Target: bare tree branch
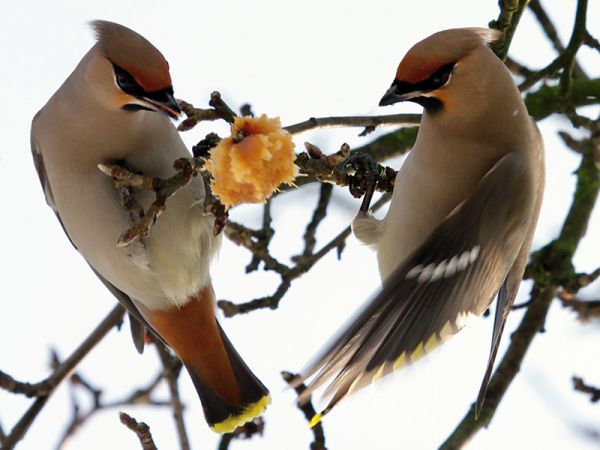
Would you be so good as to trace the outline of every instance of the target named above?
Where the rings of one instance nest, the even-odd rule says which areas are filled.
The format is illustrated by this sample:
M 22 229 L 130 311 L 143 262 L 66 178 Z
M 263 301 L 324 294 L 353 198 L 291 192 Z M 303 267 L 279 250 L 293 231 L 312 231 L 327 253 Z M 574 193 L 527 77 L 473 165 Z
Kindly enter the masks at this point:
M 311 428 L 314 437 L 313 441 L 310 445 L 310 450 L 327 450 L 325 443 L 325 436 L 322 422 L 319 422 Z M 282 371 L 281 374 L 284 380 L 291 386 L 295 386 L 294 389 L 299 397 L 306 389 L 305 383 L 293 384 L 291 383 L 296 379 L 298 375 L 287 371 Z M 316 412 L 310 399 L 302 404 L 297 403 L 298 408 L 302 411 L 308 423 L 310 423 Z
M 317 118 L 312 117 L 305 121 L 292 125 L 283 128 L 292 134 L 297 134 L 317 128 L 342 127 L 356 127 L 375 128 L 379 126 L 412 126 L 420 124 L 421 114 L 396 114 L 394 115 L 368 116 L 337 116 Z
M 69 357 L 55 369 L 53 373 L 44 381 L 34 384 L 18 382 L 13 379 L 3 372 L 0 372 L 1 387 L 13 393 L 21 393 L 30 397 L 35 396 L 38 397 L 9 433 L 4 442 L 3 450 L 12 450 L 25 434 L 55 389 L 79 363 L 108 333 L 114 327 L 121 323 L 124 313 L 123 306 L 117 305 L 108 315 Z
M 491 48 L 492 48 L 499 58 L 503 60 L 507 57 L 509 48 L 513 37 L 522 14 L 529 1 L 530 0 L 499 0 L 500 10 L 499 18 L 489 23 L 489 27 L 498 29 L 503 32 L 504 38 L 502 41 L 492 44 Z
M 600 268 L 589 274 L 576 273 L 571 259 L 586 228 L 591 210 L 597 200 L 600 177 L 600 126 L 598 120 L 578 114 L 577 107 L 600 104 L 600 79 L 589 79 L 577 61 L 578 50 L 585 45 L 600 52 L 600 43 L 586 28 L 587 0 L 578 0 L 575 20 L 569 41 L 565 47 L 560 40 L 556 28 L 539 0 L 500 0 L 500 15 L 490 25 L 503 31 L 504 39 L 493 47 L 512 72 L 523 78 L 520 86 L 529 112 L 537 121 L 556 113 L 567 117 L 573 126 L 585 128 L 587 135 L 581 140 L 566 132 L 559 134 L 566 146 L 581 156 L 582 161 L 577 173 L 577 186 L 572 205 L 559 237 L 534 255 L 526 273 L 536 281 L 529 300 L 519 307 L 528 309 L 492 379 L 479 421 L 474 421 L 473 406 L 441 448 L 460 448 L 480 429 L 490 423 L 499 404 L 516 375 L 534 337 L 543 328 L 548 308 L 557 295 L 564 306 L 574 309 L 581 321 L 600 317 L 600 301 L 583 301 L 576 296 L 578 290 L 600 277 Z M 352 151 L 347 146 L 330 155 L 324 155 L 318 148 L 308 145 L 307 152 L 298 155 L 297 163 L 304 175 L 296 181 L 298 187 L 314 182 L 322 182 L 319 196 L 304 233 L 304 247 L 301 253 L 291 258 L 292 264 L 285 264 L 270 254 L 269 246 L 273 236 L 271 202 L 265 203 L 261 228 L 256 230 L 231 222 L 226 224 L 217 202 L 205 205 L 206 211 L 219 215 L 219 223 L 232 241 L 248 249 L 252 256 L 247 272 L 263 267 L 278 274 L 282 281 L 272 295 L 238 304 L 221 299 L 219 306 L 229 316 L 267 307 L 276 308 L 296 278 L 309 271 L 324 256 L 335 249 L 340 257 L 350 230 L 349 226 L 319 249 L 316 240 L 317 231 L 326 216 L 334 185 L 351 186 L 357 182 L 345 162 L 352 155 L 370 154 L 378 163 L 407 152 L 414 144 L 417 128 L 421 116 L 413 114 L 313 118 L 285 127 L 289 133 L 298 134 L 315 128 L 343 126 L 364 127 L 366 132 L 383 125 L 404 126 Z M 181 366 L 161 343 L 156 344 L 164 369 L 145 387 L 137 390 L 124 398 L 109 402 L 102 402 L 102 391 L 78 373 L 70 375 L 81 360 L 113 327 L 122 321 L 123 309 L 118 305 L 68 359 L 56 365 L 48 378 L 38 383 L 21 382 L 0 370 L 0 389 L 34 398 L 32 404 L 8 434 L 0 427 L 0 447 L 11 450 L 26 433 L 58 385 L 68 377 L 72 401 L 72 418 L 58 446 L 97 411 L 141 403 L 156 406 L 171 405 L 182 450 L 191 448 L 183 419 L 184 409 L 179 395 L 177 381 Z M 166 206 L 167 199 L 188 183 L 191 177 L 204 174 L 201 170 L 207 152 L 220 138 L 213 134 L 193 151 L 197 157 L 177 161 L 175 176 L 166 180 L 133 173 L 119 166 L 102 167 L 113 177 L 133 226 L 119 241 L 123 246 L 148 234 L 154 222 Z M 538 71 L 507 57 L 510 44 L 522 14 L 527 5 L 557 53 L 555 58 Z M 187 118 L 178 126 L 182 132 L 202 121 L 224 120 L 231 123 L 236 115 L 216 91 L 211 94 L 209 108 L 201 109 L 180 100 L 180 105 Z M 137 435 L 143 449 L 156 449 L 148 426 L 123 413 L 120 419 Z M 226 450 L 233 439 L 263 432 L 264 422 L 260 419 L 223 436 L 218 448 Z M 377 190 L 391 193 L 396 172 L 389 168 L 378 165 L 379 179 Z M 156 202 L 145 212 L 131 194 L 131 189 L 146 189 L 155 192 Z M 574 389 L 590 395 L 591 401 L 599 401 L 599 388 L 587 385 L 581 378 L 573 377 Z M 153 391 L 164 377 L 170 392 L 170 402 L 152 399 Z M 325 450 L 325 438 L 321 425 L 313 428 L 312 450 Z M 93 405 L 84 411 L 77 402 L 80 391 L 90 395 Z M 309 404 L 302 409 L 308 420 L 315 412 Z M 243 106 L 242 115 L 252 115 L 251 107 Z M 544 84 L 534 91 L 528 91 L 542 80 Z M 388 199 L 385 195 L 375 207 L 381 206 Z M 286 380 L 294 374 L 283 373 Z
M 532 11 L 547 37 L 559 54 L 564 52 L 565 48 L 560 40 L 557 30 L 552 21 L 541 4 L 539 0 L 530 0 L 528 5 L 531 11 Z M 577 78 L 588 78 L 579 64 L 575 62 L 573 74 Z
M 583 393 L 590 394 L 590 401 L 593 403 L 600 401 L 600 389 L 586 384 L 582 378 L 575 376 L 574 375 L 572 379 L 575 390 Z
M 301 255 L 294 257 L 293 261 L 297 262 L 301 260 L 302 257 L 310 257 L 314 252 L 316 241 L 316 232 L 321 222 L 326 216 L 329 203 L 331 199 L 333 188 L 332 184 L 323 183 L 320 188 L 320 192 L 318 201 L 310 222 L 307 226 L 303 237 L 305 242 L 304 249 Z
M 75 389 L 79 384 L 75 379 L 80 376 L 77 372 L 72 376 L 70 381 L 72 408 L 73 411 L 72 418 L 65 430 L 56 447 L 58 450 L 62 448 L 64 443 L 76 433 L 83 424 L 98 412 L 109 409 L 121 408 L 126 406 L 145 405 L 156 407 L 160 407 L 171 406 L 171 402 L 152 399 L 152 394 L 160 382 L 163 378 L 164 373 L 162 370 L 146 387 L 138 388 L 123 398 L 108 402 L 101 401 L 102 391 L 96 388 L 88 387 L 84 385 L 85 389 L 93 398 L 93 404 L 87 411 L 83 411 L 78 402 L 75 393 Z
M 4 445 L 4 444 L 6 440 L 6 434 L 5 434 L 1 424 L 0 422 L 0 445 Z
M 239 225 L 230 222 L 226 228 L 226 236 L 234 242 L 247 248 L 254 254 L 258 254 L 267 269 L 277 272 L 281 278 L 281 283 L 273 295 L 238 304 L 225 300 L 218 300 L 217 305 L 227 318 L 239 314 L 247 313 L 259 309 L 267 308 L 276 309 L 284 295 L 291 285 L 292 281 L 309 271 L 319 260 L 332 250 L 337 249 L 338 257 L 342 256 L 341 252 L 345 245 L 345 241 L 351 231 L 350 227 L 347 227 L 318 251 L 310 255 L 302 255 L 292 268 L 279 262 L 253 240 L 251 231 Z M 390 196 L 384 196 L 373 205 L 374 212 L 389 201 Z
M 195 108 L 192 104 L 178 98 L 178 103 L 183 113 L 188 117 L 178 125 L 177 129 L 181 132 L 187 131 L 193 128 L 201 121 L 214 121 L 222 118 L 215 109 L 211 108 L 207 109 Z
M 558 294 L 563 306 L 574 310 L 577 314 L 577 319 L 583 323 L 587 323 L 600 318 L 600 300 L 590 301 L 581 300 L 571 294 L 567 291 L 563 290 Z
M 554 86 L 542 85 L 537 91 L 528 93 L 525 97 L 525 102 L 531 116 L 536 120 L 541 120 L 555 113 L 561 113 L 561 109 L 560 86 Z M 587 105 L 598 104 L 600 101 L 600 79 L 586 80 L 588 79 L 577 79 L 572 81 L 570 88 L 570 103 L 574 108 Z
M 135 433 L 139 440 L 143 450 L 157 450 L 152 437 L 149 426 L 145 423 L 136 421 L 137 420 L 123 412 L 120 412 L 120 420 L 124 425 Z
M 163 374 L 168 386 L 170 394 L 172 411 L 181 450 L 190 450 L 190 445 L 184 421 L 183 413 L 184 409 L 179 392 L 178 383 L 178 379 L 182 366 L 181 360 L 171 355 L 163 343 L 159 339 L 154 339 L 154 343 L 161 361 L 164 369 Z
M 447 450 L 460 448 L 480 429 L 489 425 L 501 400 L 520 369 L 521 364 L 536 334 L 543 329 L 547 312 L 559 286 L 564 285 L 572 285 L 577 278 L 571 262 L 578 245 L 585 234 L 592 211 L 597 199 L 600 186 L 600 173 L 595 166 L 593 157 L 594 151 L 594 142 L 589 138 L 587 150 L 577 171 L 578 179 L 573 201 L 558 238 L 554 241 L 534 254 L 526 274 L 535 280 L 531 303 L 519 327 L 511 336 L 511 343 L 490 381 L 485 402 L 480 414 L 479 420 L 475 420 L 475 402 L 471 407 L 463 419 L 440 448 Z

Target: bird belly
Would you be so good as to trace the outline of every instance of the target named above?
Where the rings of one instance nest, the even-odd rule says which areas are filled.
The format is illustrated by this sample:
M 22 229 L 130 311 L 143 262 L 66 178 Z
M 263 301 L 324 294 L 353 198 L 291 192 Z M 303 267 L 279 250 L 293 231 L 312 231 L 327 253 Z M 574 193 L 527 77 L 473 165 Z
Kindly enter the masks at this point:
M 117 247 L 117 240 L 132 224 L 110 179 L 96 169 L 80 174 L 72 174 L 67 183 L 57 180 L 53 184 L 56 205 L 66 230 L 77 249 L 91 266 L 107 280 L 129 296 L 151 309 L 162 309 L 185 304 L 189 297 L 196 293 L 209 282 L 208 267 L 212 235 L 208 217 L 204 217 L 199 209 L 191 207 L 194 200 L 182 190 L 167 203 L 167 208 L 151 230 L 148 238 L 140 239 L 125 247 Z M 144 197 L 149 198 L 151 194 L 144 193 Z M 147 206 L 150 200 L 142 202 Z

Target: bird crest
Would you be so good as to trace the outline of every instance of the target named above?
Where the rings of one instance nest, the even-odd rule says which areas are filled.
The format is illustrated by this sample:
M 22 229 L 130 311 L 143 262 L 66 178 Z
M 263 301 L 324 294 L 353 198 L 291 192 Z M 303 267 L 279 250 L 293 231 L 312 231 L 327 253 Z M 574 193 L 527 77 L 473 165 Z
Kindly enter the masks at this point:
M 109 21 L 96 20 L 89 23 L 94 31 L 100 49 L 104 56 L 114 65 L 125 71 L 134 78 L 137 83 L 147 92 L 152 92 L 162 90 L 171 86 L 171 81 L 168 64 L 161 52 L 142 36 L 127 27 Z
M 483 28 L 463 28 L 445 30 L 434 34 L 413 46 L 401 61 L 396 74 L 396 80 L 415 84 L 428 78 L 443 66 L 456 63 L 471 53 L 474 49 L 483 44 L 487 45 L 500 39 L 504 35 L 499 30 Z

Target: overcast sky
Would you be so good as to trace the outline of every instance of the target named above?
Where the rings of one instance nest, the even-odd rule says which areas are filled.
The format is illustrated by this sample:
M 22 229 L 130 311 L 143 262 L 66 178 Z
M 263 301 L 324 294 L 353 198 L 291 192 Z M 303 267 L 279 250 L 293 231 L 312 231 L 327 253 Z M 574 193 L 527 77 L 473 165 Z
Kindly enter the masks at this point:
M 443 28 L 485 25 L 497 15 L 497 1 L 441 1 L 399 2 L 373 0 L 350 6 L 347 2 L 230 1 L 226 2 L 103 1 L 105 2 L 55 1 L 6 2 L 0 20 L 0 48 L 3 61 L 0 73 L 0 137 L 0 184 L 3 194 L 0 257 L 0 369 L 20 380 L 34 382 L 47 377 L 49 348 L 55 348 L 65 358 L 116 303 L 67 240 L 44 199 L 30 158 L 29 122 L 94 43 L 86 22 L 93 19 L 113 20 L 138 31 L 158 47 L 169 60 L 176 96 L 203 107 L 211 91 L 218 89 L 233 108 L 250 101 L 255 112 L 281 117 L 284 126 L 314 116 L 418 112 L 419 107 L 403 104 L 381 109 L 376 106 L 392 79 L 401 56 L 417 41 Z M 294 284 L 277 311 L 264 311 L 221 321 L 237 349 L 272 392 L 273 403 L 267 411 L 265 436 L 232 444 L 235 449 L 307 449 L 312 436 L 279 375 L 280 370 L 298 371 L 337 328 L 379 285 L 375 254 L 351 238 L 340 262 L 332 254 Z M 431 449 L 437 447 L 460 420 L 476 396 L 487 359 L 493 320 L 483 318 L 413 367 L 391 376 L 344 401 L 324 421 L 328 449 Z M 573 314 L 554 303 L 543 334 L 537 336 L 520 372 L 489 427 L 474 438 L 468 449 L 596 449 L 599 441 L 582 437 L 582 426 L 600 432 L 598 407 L 571 390 L 571 375 L 581 375 L 592 384 L 600 384 L 599 325 L 578 325 Z M 105 391 L 106 400 L 115 399 L 154 378 L 158 365 L 153 347 L 138 357 L 126 332 L 112 332 L 80 366 L 81 373 Z M 535 248 L 556 236 L 573 192 L 573 172 L 580 159 L 562 146 L 555 132 L 570 125 L 552 116 L 540 124 L 547 146 L 548 186 Z M 225 241 L 219 259 L 212 265 L 213 283 L 218 297 L 240 302 L 273 293 L 278 278 L 263 272 L 245 276 L 248 253 Z M 315 203 L 317 187 L 279 197 L 272 208 L 278 232 L 273 242 L 273 254 L 284 259 L 301 250 L 301 237 Z M 138 448 L 135 436 L 119 423 L 117 410 L 106 410 L 87 422 L 69 443 L 67 449 Z M 68 389 L 60 387 L 18 448 L 37 449 L 53 448 L 71 414 Z M 512 56 L 532 67 L 543 67 L 554 55 L 530 14 L 525 13 L 511 49 Z M 194 450 L 216 448 L 218 437 L 208 429 L 187 374 L 179 377 L 186 409 L 186 422 Z M 125 411 L 150 425 L 159 449 L 177 448 L 170 410 L 126 407 Z M 335 201 L 317 237 L 322 244 L 348 225 L 359 204 L 344 190 L 335 188 Z M 358 147 L 384 131 L 359 139 L 357 129 L 308 132 L 294 139 L 300 150 L 307 139 L 328 152 L 336 151 L 343 141 Z M 575 259 L 577 271 L 590 271 L 599 266 L 600 213 L 596 210 L 586 239 Z M 575 0 L 543 1 L 566 43 L 572 24 Z M 0 424 L 9 431 L 31 401 L 0 391 Z M 183 136 L 190 146 L 211 130 L 226 136 L 227 126 L 210 122 Z M 599 54 L 584 50 L 580 62 L 592 77 L 600 74 Z M 233 213 L 233 218 L 258 225 L 261 207 L 243 207 Z M 590 32 L 599 37 L 600 2 L 590 2 L 588 18 Z M 509 318 L 500 355 L 523 314 L 518 310 Z M 600 298 L 599 283 L 585 291 L 586 298 Z M 523 284 L 519 299 L 526 299 L 530 284 Z M 158 393 L 166 399 L 164 386 Z

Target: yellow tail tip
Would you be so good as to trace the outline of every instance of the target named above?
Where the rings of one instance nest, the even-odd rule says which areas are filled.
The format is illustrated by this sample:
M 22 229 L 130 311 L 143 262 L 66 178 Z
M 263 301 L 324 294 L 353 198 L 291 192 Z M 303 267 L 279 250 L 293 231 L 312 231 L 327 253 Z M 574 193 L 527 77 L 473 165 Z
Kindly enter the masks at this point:
M 309 423 L 309 427 L 312 428 L 320 422 L 323 416 L 323 414 L 321 413 L 316 413 L 312 418 Z
M 228 418 L 221 422 L 211 425 L 211 429 L 215 432 L 221 434 L 229 433 L 233 431 L 238 427 L 250 421 L 263 413 L 263 412 L 271 402 L 271 397 L 267 394 L 255 403 L 249 405 L 243 410 L 241 414 L 233 416 L 229 416 Z

